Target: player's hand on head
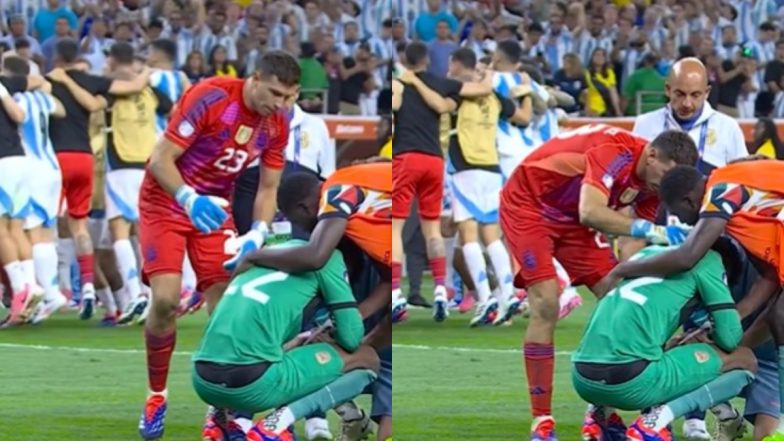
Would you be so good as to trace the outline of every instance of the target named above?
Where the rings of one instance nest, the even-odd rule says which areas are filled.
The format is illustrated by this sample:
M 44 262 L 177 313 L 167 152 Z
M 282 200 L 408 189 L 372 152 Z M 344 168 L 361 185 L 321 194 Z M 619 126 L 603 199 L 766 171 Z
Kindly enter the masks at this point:
M 595 285 L 591 288 L 598 300 L 602 298 L 608 293 L 617 286 L 621 279 L 621 277 L 619 277 L 612 271 L 607 275 Z
M 228 217 L 226 209 L 229 205 L 228 201 L 220 197 L 199 195 L 192 187 L 184 185 L 176 193 L 175 198 L 180 206 L 183 208 L 194 226 L 200 231 L 204 233 L 208 233 L 217 230 L 221 227 Z
M 241 262 L 250 254 L 254 252 L 263 246 L 269 233 L 266 223 L 256 221 L 248 232 L 236 239 L 238 246 L 235 255 L 224 263 L 224 268 L 229 271 L 234 271 Z
M 685 241 L 692 227 L 680 223 L 676 223 L 665 226 L 656 225 L 647 220 L 642 219 L 638 219 L 634 221 L 630 230 L 630 236 L 639 239 L 644 239 L 650 243 L 657 245 L 679 245 Z

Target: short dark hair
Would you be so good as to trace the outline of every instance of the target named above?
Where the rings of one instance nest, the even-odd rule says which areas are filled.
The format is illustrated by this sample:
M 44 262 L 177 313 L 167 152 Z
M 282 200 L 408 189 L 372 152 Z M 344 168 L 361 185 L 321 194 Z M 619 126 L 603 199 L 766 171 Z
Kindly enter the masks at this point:
M 675 130 L 668 130 L 661 133 L 651 142 L 651 146 L 663 154 L 665 160 L 667 159 L 672 160 L 679 165 L 694 166 L 697 162 L 699 157 L 695 143 L 687 133 Z
M 20 57 L 11 55 L 3 58 L 3 70 L 9 73 L 14 76 L 27 77 L 30 73 L 30 65 L 27 60 Z
M 165 54 L 169 61 L 175 60 L 177 56 L 177 44 L 170 39 L 158 39 L 152 42 L 151 46 L 153 49 Z
M 512 40 L 505 40 L 497 43 L 497 49 L 508 61 L 512 63 L 516 63 L 520 61 L 522 57 L 523 52 L 520 46 L 518 41 Z
M 27 37 L 21 37 L 14 40 L 14 46 L 16 50 L 23 49 L 31 48 L 31 44 Z
M 451 59 L 459 63 L 464 67 L 470 69 L 475 69 L 477 61 L 476 53 L 472 49 L 465 47 L 461 47 L 454 51 L 451 55 Z
M 265 53 L 258 62 L 256 70 L 263 76 L 269 77 L 274 76 L 282 83 L 288 86 L 294 86 L 300 82 L 301 70 L 298 62 L 295 57 L 286 51 L 278 50 L 273 50 Z
M 284 216 L 289 217 L 292 210 L 296 208 L 298 204 L 305 200 L 314 190 L 320 187 L 321 181 L 317 175 L 312 172 L 302 171 L 299 171 L 288 174 L 282 179 L 277 194 L 277 205 Z
M 763 31 L 775 31 L 776 29 L 776 25 L 770 21 L 766 21 L 760 25 L 759 29 Z
M 133 46 L 127 43 L 119 42 L 112 45 L 109 52 L 109 56 L 113 59 L 118 63 L 124 65 L 128 65 L 133 64 L 135 55 Z
M 424 43 L 417 41 L 409 43 L 406 47 L 405 52 L 406 59 L 411 66 L 417 66 L 423 62 L 428 56 L 428 48 Z
M 318 52 L 315 45 L 311 42 L 306 41 L 301 43 L 300 48 L 300 58 L 311 58 L 315 56 Z
M 704 177 L 702 173 L 694 167 L 685 165 L 678 165 L 664 174 L 661 181 L 659 190 L 661 201 L 670 206 L 681 200 L 698 185 Z
M 75 62 L 79 53 L 79 48 L 78 43 L 73 39 L 68 38 L 60 40 L 56 43 L 56 53 L 62 61 L 69 64 Z

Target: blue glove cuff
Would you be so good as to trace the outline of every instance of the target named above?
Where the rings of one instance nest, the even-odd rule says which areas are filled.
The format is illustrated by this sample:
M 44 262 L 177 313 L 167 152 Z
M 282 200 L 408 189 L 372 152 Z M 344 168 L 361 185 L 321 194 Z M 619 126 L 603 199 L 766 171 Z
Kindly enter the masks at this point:
M 182 185 L 175 194 L 175 199 L 180 206 L 184 207 L 189 198 L 195 193 L 195 189 L 187 185 Z
M 636 219 L 632 224 L 630 231 L 630 236 L 637 238 L 646 238 L 646 234 L 650 231 L 652 226 L 651 222 L 643 219 Z

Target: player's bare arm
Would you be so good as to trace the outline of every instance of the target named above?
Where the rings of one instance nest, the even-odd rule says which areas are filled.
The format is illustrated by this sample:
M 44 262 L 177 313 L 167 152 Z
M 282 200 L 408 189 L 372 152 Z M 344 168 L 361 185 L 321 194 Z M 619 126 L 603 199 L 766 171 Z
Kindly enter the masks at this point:
M 488 95 L 493 92 L 493 72 L 488 70 L 480 82 L 465 82 L 460 90 L 460 97 L 479 97 Z
M 261 165 L 259 169 L 260 176 L 257 194 L 254 203 L 254 220 L 263 222 L 269 225 L 272 221 L 277 209 L 276 201 L 276 197 L 282 173 L 282 170 L 276 169 Z
M 182 187 L 185 183 L 175 163 L 178 158 L 184 153 L 183 149 L 164 137 L 162 137 L 151 155 L 149 165 L 149 170 L 165 191 L 172 195 L 176 194 L 178 189 Z
M 53 117 L 58 118 L 64 118 L 67 114 L 66 110 L 61 101 L 56 98 L 52 97 L 54 101 L 55 107 L 54 105 L 54 110 L 52 114 Z
M 47 83 L 46 79 L 42 76 L 38 75 L 28 75 L 27 80 L 27 90 L 30 91 L 40 89 Z
M 393 110 L 398 111 L 402 105 L 404 87 L 402 83 L 397 80 L 393 80 L 392 84 L 393 90 Z
M 616 279 L 650 276 L 663 277 L 690 269 L 705 255 L 724 231 L 727 220 L 717 217 L 707 217 L 699 220 L 694 228 L 689 234 L 686 240 L 680 247 L 648 259 L 626 262 L 620 264 L 609 274 Z
M 749 291 L 737 305 L 737 309 L 741 319 L 744 319 L 770 302 L 774 295 L 780 291 L 781 287 L 775 270 L 767 264 L 761 276 L 754 284 Z
M 578 210 L 579 210 L 580 224 L 611 235 L 628 235 L 630 231 L 634 219 L 627 217 L 608 206 L 609 200 L 608 196 L 595 186 L 587 183 L 581 186 L 580 196 Z
M 148 85 L 151 72 L 149 68 L 145 67 L 132 81 L 116 79 L 112 81 L 109 92 L 114 95 L 132 95 L 141 92 Z
M 294 273 L 316 270 L 323 267 L 343 237 L 348 220 L 340 217 L 332 217 L 320 220 L 314 230 L 308 243 L 302 246 L 283 248 L 263 248 L 249 255 L 246 260 L 253 265 L 274 268 L 285 272 Z
M 390 281 L 384 281 L 379 283 L 368 296 L 359 306 L 360 313 L 363 319 L 366 319 L 382 309 L 389 307 L 389 302 L 392 286 Z M 391 280 L 391 273 L 390 277 L 385 280 Z
M 531 96 L 529 95 L 523 97 L 521 102 L 515 113 L 509 120 L 511 122 L 515 124 L 523 126 L 527 126 L 530 122 L 533 117 L 533 104 Z
M 95 112 L 104 109 L 106 105 L 106 100 L 102 101 L 80 86 L 61 68 L 56 68 L 46 76 L 53 81 L 59 82 L 65 86 L 83 108 L 89 112 Z
M 3 108 L 11 120 L 18 124 L 24 122 L 26 115 L 24 110 L 13 98 L 5 87 L 0 82 L 0 100 Z
M 430 88 L 411 71 L 406 71 L 401 75 L 400 79 L 403 83 L 408 84 L 414 87 L 431 109 L 440 114 L 451 112 L 455 110 L 457 106 L 456 102 L 450 98 L 446 98 Z
M 368 333 L 363 340 L 363 343 L 372 347 L 377 350 L 381 350 L 388 347 L 393 344 L 392 333 L 391 315 L 388 314 Z

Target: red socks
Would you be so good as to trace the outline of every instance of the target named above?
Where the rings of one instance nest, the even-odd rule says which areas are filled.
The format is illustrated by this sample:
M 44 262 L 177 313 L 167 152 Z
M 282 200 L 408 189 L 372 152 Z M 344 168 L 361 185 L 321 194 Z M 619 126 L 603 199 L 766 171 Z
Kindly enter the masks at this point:
M 552 343 L 543 344 L 539 343 L 525 343 L 524 350 L 525 366 L 531 403 L 531 410 L 534 418 L 547 415 L 551 415 L 551 408 L 554 370 L 554 347 Z
M 429 260 L 429 264 L 433 277 L 433 281 L 435 286 L 445 286 L 446 264 L 446 258 L 442 256 L 443 257 L 432 258 Z
M 167 379 L 171 357 L 175 347 L 176 341 L 176 329 L 162 336 L 156 336 L 151 334 L 149 330 L 145 330 L 145 334 L 147 358 L 149 384 L 151 392 L 163 392 L 166 388 Z
M 94 282 L 94 258 L 93 254 L 89 254 L 77 257 L 80 273 L 80 282 L 83 286 L 88 283 L 93 284 Z

